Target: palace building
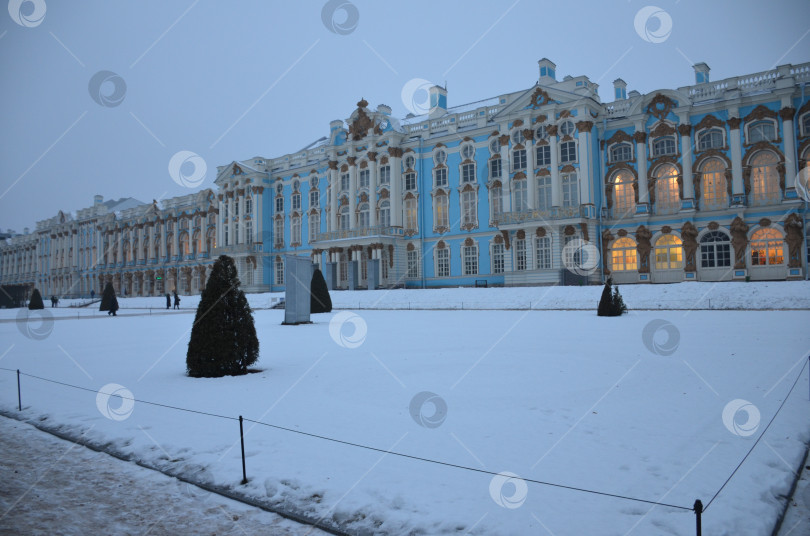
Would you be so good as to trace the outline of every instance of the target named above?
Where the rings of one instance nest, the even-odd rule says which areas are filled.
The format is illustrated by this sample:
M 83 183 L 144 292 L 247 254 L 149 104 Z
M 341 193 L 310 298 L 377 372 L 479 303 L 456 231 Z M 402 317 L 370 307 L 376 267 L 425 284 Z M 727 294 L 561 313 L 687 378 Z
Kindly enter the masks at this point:
M 584 75 L 556 80 L 556 64 L 543 58 L 534 87 L 451 108 L 445 87 L 429 88 L 430 108 L 422 115 L 395 119 L 389 106 L 360 101 L 347 119 L 331 121 L 328 134 L 299 152 L 276 157 L 256 157 L 218 166 L 214 189 L 147 204 L 130 198 L 107 202 L 97 195 L 93 206 L 38 222 L 34 231 L 0 237 L 0 284 L 37 286 L 46 295 L 86 295 L 109 281 L 128 295 L 158 295 L 176 288 L 182 294 L 199 293 L 218 254 L 234 256 L 244 288 L 251 292 L 284 290 L 285 255 L 306 256 L 321 266 L 332 288 L 402 287 L 415 288 L 485 284 L 508 286 L 600 282 L 609 275 L 618 283 L 805 279 L 808 265 L 807 193 L 805 168 L 810 155 L 810 63 L 780 66 L 772 70 L 712 82 L 705 62 L 694 65 L 695 84 L 641 94 L 614 80 L 610 102 L 602 103 L 597 85 Z

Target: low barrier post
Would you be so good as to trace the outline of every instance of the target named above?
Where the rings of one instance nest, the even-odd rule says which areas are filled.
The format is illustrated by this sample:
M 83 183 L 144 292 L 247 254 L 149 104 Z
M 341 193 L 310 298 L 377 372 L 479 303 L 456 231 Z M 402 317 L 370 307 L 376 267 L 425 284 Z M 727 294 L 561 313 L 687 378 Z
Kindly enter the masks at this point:
M 21 397 L 20 376 L 20 371 L 21 370 L 17 369 L 17 377 L 18 397 L 18 407 L 19 411 L 22 411 L 21 402 Z
M 694 510 L 696 517 L 696 536 L 702 536 L 702 529 L 701 525 L 702 521 L 701 516 L 702 518 L 703 506 L 701 500 L 696 500 L 694 504 Z
M 245 453 L 244 445 L 243 424 L 243 418 L 240 414 L 239 418 L 241 447 L 242 463 L 243 478 L 241 484 L 245 485 L 248 481 L 246 476 Z

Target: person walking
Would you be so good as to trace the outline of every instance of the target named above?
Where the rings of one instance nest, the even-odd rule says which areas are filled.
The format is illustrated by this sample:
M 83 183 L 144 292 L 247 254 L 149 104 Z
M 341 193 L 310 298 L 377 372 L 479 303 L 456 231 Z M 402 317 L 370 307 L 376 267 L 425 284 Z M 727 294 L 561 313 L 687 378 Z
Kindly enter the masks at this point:
M 166 308 L 167 310 L 171 308 L 171 298 L 169 293 L 167 293 L 165 294 L 166 300 Z
M 95 294 L 94 288 L 93 290 L 92 288 L 90 292 L 91 300 L 94 300 Z
M 174 309 L 178 309 L 179 310 L 180 299 L 175 289 L 175 291 L 173 292 L 174 296 Z

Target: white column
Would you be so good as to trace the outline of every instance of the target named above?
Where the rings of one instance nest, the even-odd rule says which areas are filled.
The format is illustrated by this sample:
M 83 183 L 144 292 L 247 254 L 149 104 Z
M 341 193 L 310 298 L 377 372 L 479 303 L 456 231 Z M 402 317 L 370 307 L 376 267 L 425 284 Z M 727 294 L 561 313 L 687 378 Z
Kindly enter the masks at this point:
M 561 178 L 559 168 L 559 160 L 557 134 L 558 128 L 555 124 L 547 128 L 548 137 L 550 146 L 551 168 L 551 194 L 553 207 L 560 207 L 562 203 L 561 198 Z
M 232 191 L 228 193 L 232 195 L 226 197 L 226 202 L 228 203 L 229 211 L 228 209 L 230 223 L 229 221 L 228 231 L 229 235 L 228 240 L 229 245 L 232 245 L 236 243 L 236 237 L 235 226 L 230 224 L 233 220 L 235 213 L 234 206 L 235 208 L 235 200 L 234 198 L 235 192 Z
M 225 213 L 224 209 L 225 205 L 224 198 L 220 198 L 218 201 L 218 212 L 216 220 L 217 222 L 215 233 L 217 247 L 222 247 L 224 244 L 224 235 L 225 217 Z
M 256 190 L 254 211 L 253 224 L 253 242 L 256 243 L 262 242 L 261 226 L 263 225 L 263 187 L 259 186 Z
M 785 153 L 785 190 L 791 189 L 795 187 L 795 180 L 797 172 L 797 168 L 795 158 L 796 153 L 795 146 L 795 133 L 793 123 L 793 115 L 795 111 L 792 107 L 782 108 L 779 114 L 783 121 L 783 134 Z
M 536 148 L 534 140 L 534 132 L 530 129 L 526 129 L 526 145 L 528 169 L 527 170 L 527 186 L 528 206 L 529 210 L 534 210 L 536 207 L 537 187 L 537 183 L 535 175 L 536 161 Z
M 579 182 L 580 200 L 580 204 L 593 204 L 591 188 L 592 181 L 591 180 L 590 159 L 591 155 L 590 146 L 591 131 L 594 123 L 587 121 L 577 122 L 577 127 L 579 130 L 578 138 L 579 142 L 579 158 L 580 172 L 578 178 Z
M 179 246 L 180 222 L 180 218 L 173 219 L 173 229 L 172 246 L 173 256 L 177 256 L 180 255 Z
M 402 150 L 399 148 L 389 148 L 389 164 L 391 168 L 391 192 L 390 196 L 391 208 L 390 220 L 391 226 L 397 226 L 401 227 L 403 225 L 402 202 L 402 173 L 401 164 Z M 419 176 L 419 180 L 423 179 Z
M 356 157 L 351 156 L 348 157 L 349 167 L 349 215 L 350 229 L 354 229 L 356 226 L 357 190 L 357 172 Z M 350 148 L 350 154 L 354 154 L 354 149 Z
M 123 258 L 123 236 L 121 231 L 116 233 L 117 245 L 117 264 L 122 262 Z
M 502 178 L 503 212 L 512 212 L 512 206 L 511 164 L 508 145 L 509 141 L 509 135 L 503 135 L 499 137 L 502 171 L 501 169 Z
M 245 193 L 240 196 L 235 198 L 235 203 L 239 204 L 239 218 L 240 222 L 239 231 L 238 241 L 241 245 L 247 242 L 245 229 L 246 225 L 245 202 Z
M 376 153 L 369 153 L 369 227 L 377 227 L 377 215 L 376 211 L 377 201 L 377 168 Z
M 694 189 L 692 163 L 692 148 L 691 125 L 685 123 L 686 118 L 683 118 L 678 129 L 681 136 L 681 143 L 682 161 L 683 175 L 682 179 L 683 183 L 683 200 L 694 200 Z
M 154 256 L 155 230 L 155 225 L 153 224 L 148 227 L 149 241 L 149 245 L 147 253 L 147 260 L 153 260 Z
M 737 118 L 732 118 L 727 121 L 730 127 L 730 148 L 732 167 L 732 195 L 740 195 L 744 194 L 744 189 L 742 169 L 742 157 L 741 146 L 740 125 L 741 119 Z
M 638 198 L 639 204 L 645 204 L 649 203 L 649 195 L 647 182 L 647 162 L 646 139 L 646 134 L 643 129 L 643 125 L 639 122 L 636 126 L 636 133 L 633 135 L 636 142 L 636 159 L 638 167 Z
M 329 225 L 329 231 L 335 232 L 338 228 L 338 199 L 339 179 L 336 161 L 330 161 L 330 167 L 328 173 L 330 188 L 330 197 L 329 202 L 330 206 Z
M 167 232 L 164 223 L 159 224 L 163 226 L 163 229 L 161 229 L 160 240 L 160 263 L 163 263 L 165 258 L 167 254 L 167 242 L 166 244 L 167 236 Z

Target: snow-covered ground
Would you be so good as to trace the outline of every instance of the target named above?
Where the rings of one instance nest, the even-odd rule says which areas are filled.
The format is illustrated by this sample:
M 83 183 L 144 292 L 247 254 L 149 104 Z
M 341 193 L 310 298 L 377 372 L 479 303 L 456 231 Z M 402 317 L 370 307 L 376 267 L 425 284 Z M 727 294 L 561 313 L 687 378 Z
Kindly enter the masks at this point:
M 39 430 L 28 424 L 0 417 L 0 487 L 0 534 L 59 534 L 64 536 L 95 534 L 119 535 L 134 534 L 206 534 L 229 535 L 260 534 L 289 535 L 322 535 L 327 533 L 284 519 L 277 515 L 230 500 L 178 480 L 55 437 Z
M 160 315 L 122 309 L 137 316 L 52 322 L 51 331 L 24 334 L 13 321 L 0 323 L 0 366 L 84 387 L 85 391 L 22 376 L 23 418 L 77 435 L 85 431 L 92 442 L 176 474 L 228 487 L 256 500 L 325 520 L 354 534 L 693 534 L 695 516 L 689 511 L 562 489 L 375 451 L 245 422 L 248 484 L 242 487 L 238 421 L 126 401 L 97 394 L 123 385 L 135 398 L 234 418 L 240 416 L 290 429 L 476 469 L 691 508 L 696 498 L 706 505 L 736 467 L 783 402 L 807 357 L 809 311 L 634 311 L 622 318 L 597 318 L 594 311 L 601 288 L 518 288 L 387 292 L 387 296 L 419 292 L 440 296 L 433 303 L 484 292 L 490 301 L 507 302 L 520 295 L 535 302 L 545 292 L 573 291 L 569 303 L 590 303 L 589 311 L 341 311 L 316 316 L 312 325 L 282 326 L 283 310 L 259 310 L 254 314 L 261 345 L 260 373 L 217 379 L 186 378 L 185 355 L 192 320 L 191 309 Z M 704 533 L 718 535 L 769 535 L 810 437 L 808 372 L 805 368 L 796 388 L 757 447 L 703 516 Z M 739 306 L 807 307 L 809 287 L 802 283 L 748 284 Z M 627 305 L 664 303 L 676 289 L 673 303 L 686 304 L 707 288 L 696 282 L 681 285 L 621 287 Z M 16 376 L 0 370 L 0 409 L 16 413 Z M 736 298 L 720 284 L 713 287 L 711 300 L 729 304 Z M 344 296 L 373 294 L 333 292 L 333 301 L 340 307 Z M 250 296 L 254 308 L 272 295 Z

